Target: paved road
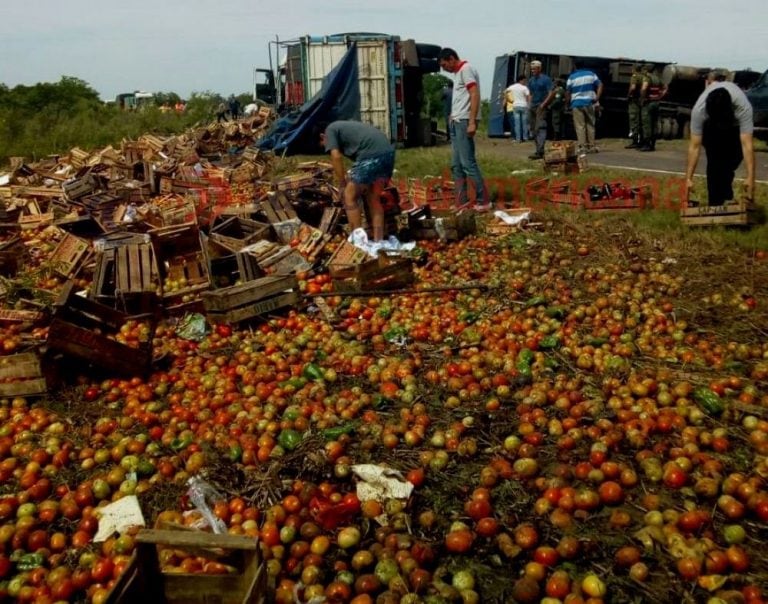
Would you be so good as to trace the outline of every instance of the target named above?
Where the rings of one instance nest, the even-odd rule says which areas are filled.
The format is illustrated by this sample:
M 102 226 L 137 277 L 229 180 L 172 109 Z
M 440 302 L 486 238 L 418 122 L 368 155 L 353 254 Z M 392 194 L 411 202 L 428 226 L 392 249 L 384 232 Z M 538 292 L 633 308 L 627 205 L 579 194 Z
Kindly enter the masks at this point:
M 597 142 L 601 152 L 588 155 L 589 164 L 623 169 L 665 173 L 684 174 L 686 157 L 687 142 L 682 140 L 666 141 L 658 141 L 656 152 L 641 152 L 624 148 L 628 141 L 613 139 L 604 139 Z M 478 153 L 495 153 L 511 159 L 524 160 L 533 152 L 533 142 L 519 144 L 513 143 L 508 139 L 480 137 L 477 142 Z M 756 179 L 768 185 L 768 150 L 762 148 L 756 155 Z M 705 175 L 706 161 L 703 151 L 696 174 Z M 743 164 L 737 173 L 737 178 L 745 176 Z

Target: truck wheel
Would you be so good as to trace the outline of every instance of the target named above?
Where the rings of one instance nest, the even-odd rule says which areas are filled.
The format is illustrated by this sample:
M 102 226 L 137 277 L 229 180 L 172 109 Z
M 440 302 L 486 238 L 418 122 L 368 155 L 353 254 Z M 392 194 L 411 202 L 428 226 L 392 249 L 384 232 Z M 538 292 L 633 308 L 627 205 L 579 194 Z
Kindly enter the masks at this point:
M 682 128 L 682 138 L 686 140 L 690 139 L 690 120 L 686 119 L 683 123 Z
M 677 119 L 670 119 L 671 123 L 671 139 L 675 139 L 679 138 L 680 134 L 680 125 Z
M 671 123 L 669 118 L 662 118 L 661 123 L 661 132 L 662 138 L 667 140 L 671 138 Z
M 431 59 L 437 59 L 439 54 L 442 47 L 438 45 L 417 43 L 416 45 L 416 49 L 420 60 Z

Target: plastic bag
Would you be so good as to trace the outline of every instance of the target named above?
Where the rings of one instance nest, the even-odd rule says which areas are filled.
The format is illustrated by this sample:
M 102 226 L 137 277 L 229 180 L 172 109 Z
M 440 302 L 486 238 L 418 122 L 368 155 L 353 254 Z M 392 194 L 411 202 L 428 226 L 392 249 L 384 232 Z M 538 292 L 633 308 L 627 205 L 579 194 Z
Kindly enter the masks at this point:
M 374 258 L 377 258 L 379 250 L 392 251 L 408 251 L 413 250 L 416 246 L 416 242 L 401 243 L 395 236 L 390 236 L 387 240 L 381 241 L 369 241 L 366 231 L 362 228 L 358 228 L 353 231 L 348 238 L 348 241 L 360 249 L 365 251 Z
M 188 313 L 180 320 L 176 329 L 176 334 L 180 337 L 187 340 L 198 342 L 204 339 L 209 330 L 206 321 L 205 316 L 199 313 Z
M 193 476 L 187 482 L 188 488 L 187 495 L 190 501 L 201 514 L 214 533 L 219 534 L 227 533 L 227 528 L 225 523 L 213 513 L 212 508 L 217 502 L 224 501 L 224 497 L 212 486 L 199 478 Z

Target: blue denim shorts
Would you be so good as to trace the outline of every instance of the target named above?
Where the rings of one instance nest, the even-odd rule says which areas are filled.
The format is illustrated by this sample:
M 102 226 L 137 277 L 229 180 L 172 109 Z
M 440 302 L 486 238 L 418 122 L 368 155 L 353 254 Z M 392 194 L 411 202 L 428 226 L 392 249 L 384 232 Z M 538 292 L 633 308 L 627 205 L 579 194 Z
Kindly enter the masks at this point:
M 349 170 L 349 179 L 356 184 L 368 185 L 380 180 L 390 180 L 394 169 L 395 150 L 375 156 L 359 160 Z

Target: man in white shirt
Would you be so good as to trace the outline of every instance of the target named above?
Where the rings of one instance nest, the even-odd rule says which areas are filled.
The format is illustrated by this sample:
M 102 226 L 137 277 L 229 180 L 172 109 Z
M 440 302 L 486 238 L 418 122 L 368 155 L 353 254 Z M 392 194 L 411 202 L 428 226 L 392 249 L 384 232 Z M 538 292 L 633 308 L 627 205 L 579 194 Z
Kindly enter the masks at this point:
M 482 211 L 490 208 L 482 175 L 476 160 L 474 139 L 480 117 L 480 105 L 479 78 L 476 70 L 466 61 L 460 60 L 455 50 L 443 47 L 439 55 L 440 67 L 453 75 L 453 95 L 452 100 L 450 134 L 452 146 L 452 174 L 455 182 L 456 202 L 459 207 L 468 205 L 468 180 L 474 185 L 476 197 L 476 209 Z
M 507 114 L 509 122 L 512 127 L 512 135 L 513 141 L 522 142 L 530 139 L 528 118 L 531 96 L 530 91 L 527 86 L 527 78 L 524 74 L 518 77 L 517 82 L 508 87 L 505 92 L 507 107 Z

